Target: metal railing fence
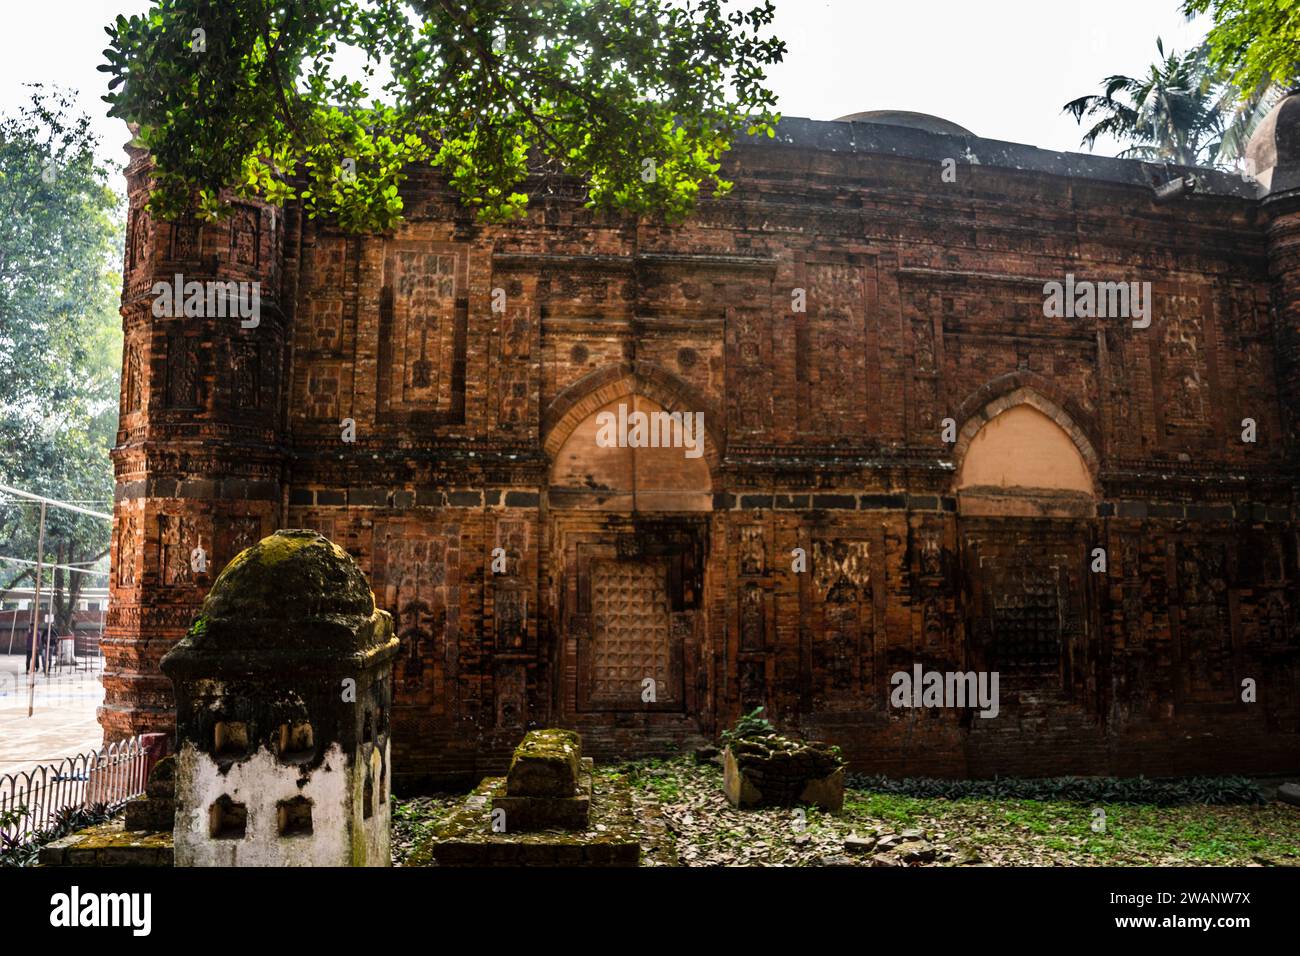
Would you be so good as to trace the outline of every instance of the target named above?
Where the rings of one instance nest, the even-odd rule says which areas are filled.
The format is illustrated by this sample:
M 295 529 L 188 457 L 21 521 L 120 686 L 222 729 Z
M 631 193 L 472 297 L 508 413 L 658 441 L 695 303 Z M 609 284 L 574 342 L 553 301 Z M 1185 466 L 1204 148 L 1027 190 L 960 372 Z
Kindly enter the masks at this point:
M 101 804 L 116 805 L 145 791 L 148 756 L 139 736 L 106 745 L 98 751 L 86 752 L 51 763 L 40 765 L 29 771 L 0 775 L 0 842 L 22 842 L 53 827 L 64 810 Z

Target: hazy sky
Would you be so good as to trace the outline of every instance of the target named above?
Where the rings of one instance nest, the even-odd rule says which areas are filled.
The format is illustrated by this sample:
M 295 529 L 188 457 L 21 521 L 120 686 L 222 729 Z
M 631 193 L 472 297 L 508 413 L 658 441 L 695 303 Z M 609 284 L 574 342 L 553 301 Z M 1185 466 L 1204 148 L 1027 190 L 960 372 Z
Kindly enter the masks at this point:
M 1156 56 L 1155 37 L 1163 36 L 1166 48 L 1184 49 L 1202 37 L 1206 23 L 1186 23 L 1175 0 L 848 0 L 775 0 L 778 11 L 776 26 L 789 45 L 786 59 L 770 76 L 783 114 L 824 119 L 870 109 L 899 109 L 938 114 L 983 136 L 1062 150 L 1079 150 L 1078 126 L 1059 111 L 1067 100 L 1098 89 L 1101 78 L 1112 73 L 1141 74 Z M 151 5 L 145 0 L 8 0 L 0 33 L 0 110 L 9 111 L 28 96 L 21 84 L 35 82 L 55 83 L 81 90 L 82 107 L 96 117 L 107 155 L 122 158 L 118 146 L 128 138 L 124 124 L 103 117 L 102 95 L 105 75 L 96 71 L 107 39 L 102 27 L 120 13 L 142 12 Z M 1114 153 L 1114 146 L 1099 144 L 1098 152 Z

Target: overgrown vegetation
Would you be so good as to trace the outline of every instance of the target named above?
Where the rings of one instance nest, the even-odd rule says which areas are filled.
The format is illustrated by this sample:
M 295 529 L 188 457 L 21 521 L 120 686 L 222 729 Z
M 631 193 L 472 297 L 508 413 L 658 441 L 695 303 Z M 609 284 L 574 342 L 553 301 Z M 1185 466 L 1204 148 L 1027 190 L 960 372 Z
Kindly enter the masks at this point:
M 435 830 L 464 799 L 463 795 L 440 794 L 401 799 L 393 797 L 391 805 L 391 841 L 394 863 L 400 865 L 412 850 L 433 835 Z
M 1252 780 L 1241 777 L 1197 777 L 1163 780 L 1145 778 L 1065 777 L 1034 779 L 1003 778 L 988 780 L 957 780 L 926 778 L 893 778 L 850 774 L 849 785 L 857 789 L 893 795 L 952 800 L 968 798 L 1034 800 L 1173 806 L 1191 804 L 1224 805 L 1261 805 L 1268 801 Z
M 812 808 L 737 810 L 728 804 L 722 792 L 722 773 L 716 764 L 684 756 L 667 760 L 651 759 L 597 767 L 597 775 L 623 777 L 630 783 L 645 832 L 643 865 L 727 866 L 928 865 L 1056 865 L 1061 866 L 1300 865 L 1300 812 L 1282 803 L 1259 805 L 1264 798 L 1250 781 L 1239 778 L 1188 778 L 1180 780 L 1061 778 L 1050 780 L 943 781 L 892 781 L 879 777 L 851 776 L 841 815 Z M 394 802 L 394 861 L 401 863 L 416 835 L 428 835 L 466 797 L 462 793 Z M 867 852 L 851 852 L 846 846 L 850 838 L 879 844 Z M 889 845 L 902 839 L 914 850 L 903 855 Z M 661 838 L 665 825 L 671 841 Z
M 36 864 L 41 847 L 72 832 L 106 822 L 114 817 L 121 810 L 122 804 L 98 803 L 87 807 L 66 807 L 57 814 L 53 825 L 43 830 L 23 836 L 19 836 L 21 824 L 28 811 L 24 805 L 0 812 L 0 867 L 22 867 Z
M 1241 164 L 1250 135 L 1284 93 L 1290 80 L 1265 83 L 1243 94 L 1214 60 L 1208 42 L 1187 51 L 1166 53 L 1161 39 L 1156 40 L 1160 59 L 1139 76 L 1113 75 L 1102 80 L 1102 92 L 1073 99 L 1062 108 L 1078 122 L 1093 121 L 1081 143 L 1091 149 L 1099 138 L 1109 136 L 1129 145 L 1118 153 L 1119 157 L 1233 169 Z
M 311 216 L 327 215 L 352 232 L 386 231 L 401 222 L 403 204 L 399 189 L 410 163 L 438 166 L 464 202 L 486 220 L 510 220 L 526 213 L 529 176 L 568 177 L 584 186 L 591 206 L 679 218 L 691 210 L 702 193 L 725 194 L 731 184 L 719 176 L 721 156 L 740 135 L 772 134 L 775 97 L 764 85 L 766 68 L 782 59 L 786 44 L 767 34 L 776 12 L 768 0 L 746 9 L 724 0 L 554 0 L 543 3 L 476 0 L 156 0 L 143 16 L 119 16 L 107 29 L 110 41 L 101 70 L 109 74 L 110 113 L 137 125 L 137 141 L 156 161 L 151 208 L 164 219 L 181 214 L 196 193 L 204 217 L 222 215 L 229 195 L 260 197 L 276 205 L 298 197 Z M 337 60 L 350 49 L 365 56 L 360 69 L 345 75 Z
M 741 716 L 733 727 L 722 731 L 720 735 L 721 741 L 726 745 L 747 737 L 765 735 L 777 732 L 775 726 L 761 715 L 765 707 L 759 706 L 749 713 Z
M 1239 89 L 1251 91 L 1273 84 L 1290 84 L 1300 73 L 1300 6 L 1289 0 L 1183 0 L 1183 12 L 1189 16 L 1207 13 L 1212 14 L 1214 25 L 1207 37 L 1214 65 L 1229 74 Z
M 113 472 L 108 453 L 116 437 L 122 334 L 118 303 L 121 288 L 122 200 L 109 185 L 117 171 L 98 161 L 89 118 L 77 112 L 70 93 L 33 85 L 31 101 L 0 121 L 0 483 L 83 504 L 97 511 L 112 510 Z M 45 572 L 42 588 L 54 594 L 54 630 L 67 633 L 82 588 L 102 581 L 57 566 L 92 563 L 107 553 L 110 529 L 104 520 L 59 509 L 47 510 L 44 559 L 57 567 Z M 0 554 L 29 561 L 36 560 L 40 507 L 36 502 L 11 500 L 0 505 Z M 0 590 L 32 583 L 34 569 L 0 561 Z

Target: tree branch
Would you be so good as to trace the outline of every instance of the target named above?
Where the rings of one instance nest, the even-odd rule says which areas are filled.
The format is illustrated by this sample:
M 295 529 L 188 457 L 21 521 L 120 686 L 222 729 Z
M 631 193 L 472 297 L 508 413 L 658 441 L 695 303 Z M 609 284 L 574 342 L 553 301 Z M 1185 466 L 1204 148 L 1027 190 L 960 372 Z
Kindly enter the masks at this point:
M 270 37 L 270 23 L 268 18 L 260 24 L 260 31 L 267 53 L 267 64 L 271 73 L 271 79 L 275 87 L 285 121 L 295 139 L 300 135 L 300 129 L 293 115 L 285 90 L 285 85 L 281 77 L 281 73 L 277 54 L 280 42 L 283 38 L 283 27 L 280 32 L 276 43 L 272 44 Z M 292 15 L 293 6 L 291 3 L 289 16 Z
M 462 13 L 448 0 L 438 0 L 440 6 L 447 15 L 463 29 L 472 43 L 471 50 L 483 68 L 486 76 L 492 87 L 532 121 L 540 133 L 563 153 L 568 148 L 552 134 L 547 125 L 536 112 L 521 101 L 514 89 L 501 81 L 499 70 L 471 25 L 464 18 Z

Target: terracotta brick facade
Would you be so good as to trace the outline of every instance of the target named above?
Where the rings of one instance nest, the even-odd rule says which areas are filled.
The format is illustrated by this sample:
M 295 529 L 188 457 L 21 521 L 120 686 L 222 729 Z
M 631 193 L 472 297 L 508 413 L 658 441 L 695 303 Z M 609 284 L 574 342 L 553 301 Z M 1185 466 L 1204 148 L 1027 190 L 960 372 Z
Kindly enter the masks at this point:
M 884 125 L 785 120 L 776 141 L 738 144 L 728 163 L 737 188 L 678 228 L 593 215 L 570 194 L 538 195 L 523 225 L 476 225 L 432 171 L 416 171 L 404 190 L 410 222 L 394 236 L 349 237 L 299 212 L 246 205 L 221 225 L 152 222 L 143 208 L 147 158 L 133 155 L 123 312 L 126 337 L 103 724 L 108 738 L 170 726 L 170 689 L 156 662 L 183 633 L 217 572 L 238 550 L 278 527 L 318 529 L 358 559 L 400 635 L 393 720 L 395 777 L 410 784 L 497 771 L 528 726 L 578 728 L 593 756 L 659 752 L 709 736 L 759 704 L 785 729 L 839 743 L 857 771 L 949 775 L 1262 771 L 1300 766 L 1300 675 L 1295 504 L 1300 386 L 1297 216 L 1236 177 L 1201 171 L 1197 194 L 1160 206 L 1151 196 L 1162 168 Z M 1026 486 L 1008 454 L 1005 487 L 962 487 L 963 460 L 1012 409 L 1033 409 L 1007 447 L 1062 447 L 1091 490 Z M 150 287 L 174 276 L 261 282 L 262 314 L 255 329 L 229 318 L 154 318 Z M 891 674 L 925 669 L 1000 671 L 1001 713 L 891 707 Z M 596 415 L 619 408 L 704 414 L 704 453 L 691 459 L 679 448 L 603 448 L 594 440 Z M 1078 279 L 1152 283 L 1151 327 L 1116 318 L 1044 318 L 1044 283 Z M 198 541 L 212 557 L 208 573 L 192 572 L 187 556 Z M 1256 421 L 1257 441 L 1242 441 L 1244 418 Z

